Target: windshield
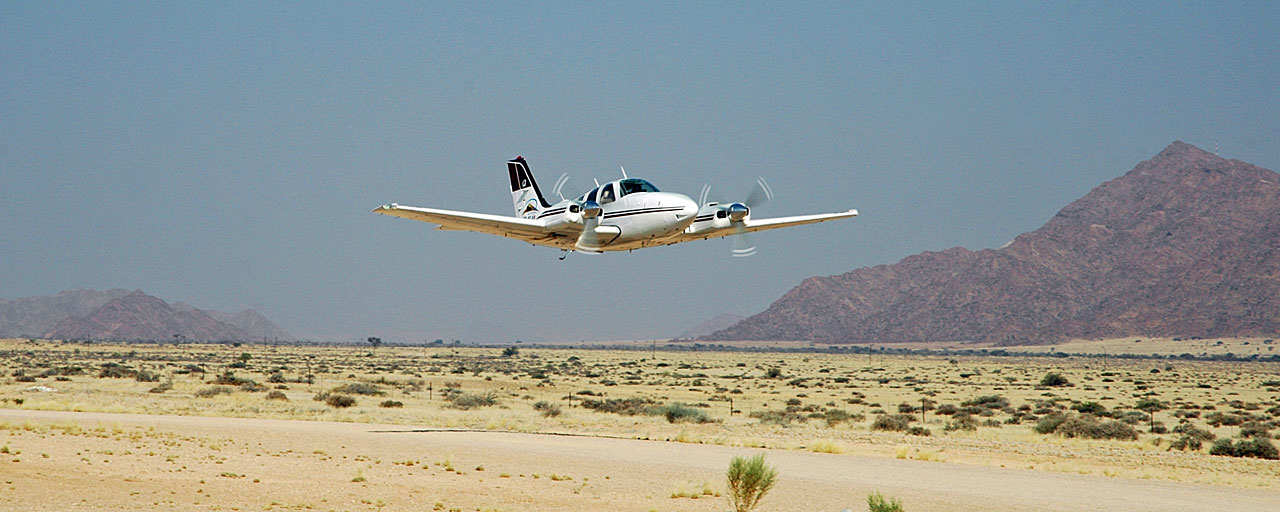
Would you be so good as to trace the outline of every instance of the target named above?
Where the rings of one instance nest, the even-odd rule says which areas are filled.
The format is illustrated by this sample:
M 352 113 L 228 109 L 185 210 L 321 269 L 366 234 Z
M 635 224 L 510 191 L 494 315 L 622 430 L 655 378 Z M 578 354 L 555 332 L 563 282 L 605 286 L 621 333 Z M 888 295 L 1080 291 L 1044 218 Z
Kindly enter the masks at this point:
M 633 193 L 646 192 L 660 192 L 655 186 L 643 179 L 624 179 L 619 182 L 620 194 L 623 196 Z

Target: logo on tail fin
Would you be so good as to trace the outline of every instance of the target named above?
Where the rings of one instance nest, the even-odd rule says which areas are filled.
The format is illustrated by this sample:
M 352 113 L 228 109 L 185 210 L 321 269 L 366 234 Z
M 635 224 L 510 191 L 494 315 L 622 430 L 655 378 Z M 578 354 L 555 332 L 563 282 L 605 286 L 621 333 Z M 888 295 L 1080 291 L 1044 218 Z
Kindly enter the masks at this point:
M 552 205 L 546 201 L 539 188 L 523 157 L 518 157 L 507 162 L 515 212 L 515 216 L 529 218 L 534 217 L 539 210 L 548 208 Z

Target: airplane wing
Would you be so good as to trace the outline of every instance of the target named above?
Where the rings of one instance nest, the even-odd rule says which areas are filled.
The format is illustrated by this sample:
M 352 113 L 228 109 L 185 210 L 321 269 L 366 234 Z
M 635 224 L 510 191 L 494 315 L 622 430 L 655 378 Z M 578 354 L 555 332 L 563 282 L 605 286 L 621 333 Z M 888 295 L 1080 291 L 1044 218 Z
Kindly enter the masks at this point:
M 552 241 L 566 237 L 566 233 L 558 233 L 548 229 L 544 221 L 496 215 L 428 208 L 401 206 L 393 203 L 376 208 L 372 212 L 403 218 L 437 224 L 439 230 L 471 231 L 485 233 L 523 240 L 533 244 L 552 245 Z
M 855 208 L 844 212 L 805 215 L 762 219 L 749 219 L 744 222 L 744 232 L 753 232 L 816 223 L 857 216 L 858 212 Z M 737 232 L 735 227 L 730 226 L 719 229 L 691 234 L 680 234 L 674 239 L 669 239 L 668 244 L 730 236 Z
M 855 208 L 844 212 L 836 213 L 816 214 L 797 216 L 762 219 L 749 219 L 745 221 L 745 231 L 752 232 L 795 226 L 857 216 L 858 212 Z M 732 228 L 727 231 L 732 232 Z

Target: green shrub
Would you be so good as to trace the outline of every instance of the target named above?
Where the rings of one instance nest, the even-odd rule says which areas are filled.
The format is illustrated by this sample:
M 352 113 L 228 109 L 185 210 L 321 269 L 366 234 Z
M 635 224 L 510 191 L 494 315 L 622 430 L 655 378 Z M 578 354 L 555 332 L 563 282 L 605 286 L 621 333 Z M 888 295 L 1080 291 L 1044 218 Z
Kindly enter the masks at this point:
M 509 346 L 502 350 L 502 357 L 512 357 L 518 355 L 519 351 L 518 347 L 513 346 Z
M 767 465 L 763 453 L 750 458 L 734 457 L 731 461 L 727 474 L 728 490 L 728 499 L 736 512 L 747 512 L 757 507 L 760 501 L 775 484 L 777 473 L 776 469 Z
M 1043 417 L 1039 420 L 1034 428 L 1035 431 L 1040 434 L 1049 434 L 1054 432 L 1066 419 L 1066 415 L 1059 413 L 1052 413 Z
M 1229 439 L 1224 438 L 1216 441 L 1210 449 L 1210 455 L 1257 458 L 1273 460 L 1280 459 L 1280 454 L 1275 446 L 1267 439 L 1253 438 L 1240 440 L 1234 443 Z
M 1120 421 L 1110 420 L 1101 423 L 1095 418 L 1089 415 L 1071 415 L 1050 415 L 1040 420 L 1035 428 L 1036 432 L 1043 434 L 1055 433 L 1064 437 L 1071 438 L 1133 440 L 1137 439 L 1137 431 L 1129 425 Z
M 1055 387 L 1070 386 L 1071 384 L 1067 378 L 1056 372 L 1050 372 L 1045 375 L 1040 382 L 1041 386 Z
M 884 496 L 878 492 L 872 492 L 868 497 L 868 502 L 869 512 L 904 512 L 899 500 L 891 497 L 886 500 Z
M 974 406 L 989 409 L 1002 409 L 1009 406 L 1009 402 L 1007 398 L 997 395 L 987 395 L 964 401 L 961 404 L 962 407 L 967 407 Z
M 1106 416 L 1106 408 L 1097 402 L 1092 401 L 1088 401 L 1071 406 L 1071 409 L 1083 414 L 1090 414 L 1096 416 Z
M 917 426 L 912 426 L 905 432 L 909 435 L 911 435 L 927 437 L 931 436 L 931 431 L 925 427 Z
M 662 416 L 670 423 L 709 423 L 713 421 L 704 411 L 695 408 L 681 403 L 671 403 L 658 407 L 654 412 L 658 415 Z

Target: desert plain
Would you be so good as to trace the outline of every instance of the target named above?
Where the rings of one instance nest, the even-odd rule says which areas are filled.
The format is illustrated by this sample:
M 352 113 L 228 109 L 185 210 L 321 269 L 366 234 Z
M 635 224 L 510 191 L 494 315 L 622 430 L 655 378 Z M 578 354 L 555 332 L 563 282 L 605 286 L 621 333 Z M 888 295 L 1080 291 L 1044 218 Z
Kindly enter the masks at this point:
M 1187 344 L 1170 340 L 1117 340 L 1097 350 L 1061 357 L 852 353 L 841 349 L 788 352 L 707 347 L 703 350 L 579 349 L 526 346 L 501 348 L 67 343 L 41 340 L 4 340 L 0 350 L 0 510 L 442 510 L 475 511 L 560 510 L 729 510 L 724 473 L 731 457 L 763 453 L 780 476 L 757 510 L 866 510 L 866 496 L 875 491 L 901 500 L 905 510 L 1280 510 L 1280 461 L 1211 454 L 1215 443 L 1273 438 L 1280 412 L 1280 362 L 1150 358 L 1153 353 L 1183 354 Z M 1219 350 L 1269 350 L 1269 340 L 1196 340 Z M 1050 418 L 1070 420 L 1082 430 L 1045 431 Z M 1104 438 L 1089 439 L 1090 426 L 1107 425 Z

